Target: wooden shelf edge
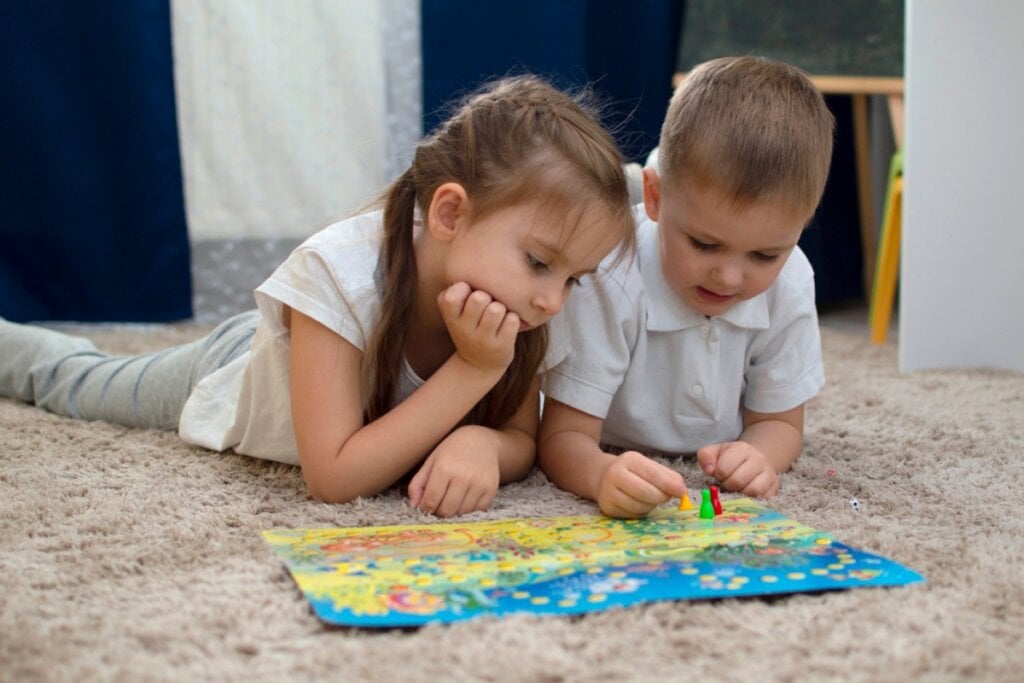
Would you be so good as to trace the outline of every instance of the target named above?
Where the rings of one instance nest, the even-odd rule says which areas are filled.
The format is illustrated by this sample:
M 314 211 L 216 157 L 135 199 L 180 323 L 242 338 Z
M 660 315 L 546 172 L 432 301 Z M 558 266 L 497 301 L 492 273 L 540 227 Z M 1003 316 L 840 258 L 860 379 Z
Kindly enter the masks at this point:
M 903 95 L 904 90 L 904 77 L 843 76 L 837 75 L 808 75 L 813 83 L 825 94 Z M 677 87 L 685 78 L 687 72 L 678 72 L 673 75 L 673 87 Z

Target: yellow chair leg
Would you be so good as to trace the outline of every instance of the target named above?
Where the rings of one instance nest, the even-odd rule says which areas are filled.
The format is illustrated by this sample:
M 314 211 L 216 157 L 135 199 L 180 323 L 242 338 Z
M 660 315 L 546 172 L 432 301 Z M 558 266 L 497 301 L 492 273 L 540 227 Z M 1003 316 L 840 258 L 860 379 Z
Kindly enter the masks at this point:
M 881 234 L 869 315 L 872 341 L 876 344 L 885 344 L 891 319 L 897 279 L 900 253 L 901 213 L 903 180 L 902 176 L 895 176 L 891 181 L 887 195 L 885 212 Z

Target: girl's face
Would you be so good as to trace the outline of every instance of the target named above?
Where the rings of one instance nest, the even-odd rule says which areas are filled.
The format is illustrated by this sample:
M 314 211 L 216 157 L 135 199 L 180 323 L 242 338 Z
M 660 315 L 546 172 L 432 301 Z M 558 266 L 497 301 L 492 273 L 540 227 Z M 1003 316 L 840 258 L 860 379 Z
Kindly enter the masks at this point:
M 572 289 L 583 275 L 594 272 L 602 260 L 619 242 L 622 227 L 613 223 L 599 206 L 588 207 L 573 225 L 565 228 L 561 216 L 545 215 L 541 202 L 536 201 L 497 210 L 457 231 L 451 243 L 446 264 L 447 285 L 463 280 L 475 290 L 483 290 L 521 319 L 521 332 L 541 326 L 559 312 Z

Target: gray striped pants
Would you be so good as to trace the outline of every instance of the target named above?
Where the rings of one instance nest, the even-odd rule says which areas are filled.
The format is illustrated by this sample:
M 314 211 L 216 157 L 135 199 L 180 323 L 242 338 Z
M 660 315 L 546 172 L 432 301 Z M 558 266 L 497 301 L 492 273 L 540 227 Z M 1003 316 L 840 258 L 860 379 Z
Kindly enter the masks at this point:
M 251 349 L 252 339 L 260 319 L 259 311 L 255 310 L 229 318 L 201 339 L 157 352 L 132 356 L 114 356 L 101 352 L 87 339 L 40 327 L 11 323 L 0 318 L 0 395 L 31 403 L 60 415 L 89 420 L 102 420 L 132 427 L 176 430 L 182 409 L 193 388 L 200 380 Z

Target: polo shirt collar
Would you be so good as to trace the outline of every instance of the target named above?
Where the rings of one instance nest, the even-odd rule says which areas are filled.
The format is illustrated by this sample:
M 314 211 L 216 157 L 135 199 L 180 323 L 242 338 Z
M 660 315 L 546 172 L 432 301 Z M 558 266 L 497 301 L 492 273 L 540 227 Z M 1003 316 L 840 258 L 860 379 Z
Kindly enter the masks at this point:
M 648 294 L 646 329 L 653 331 L 675 331 L 697 326 L 707 321 L 705 316 L 695 311 L 678 296 L 664 277 L 661 266 L 657 224 L 644 217 L 640 222 L 638 233 L 638 266 Z M 766 294 L 762 293 L 756 297 L 736 304 L 724 313 L 714 317 L 737 327 L 753 329 L 767 329 L 769 325 L 769 316 Z

